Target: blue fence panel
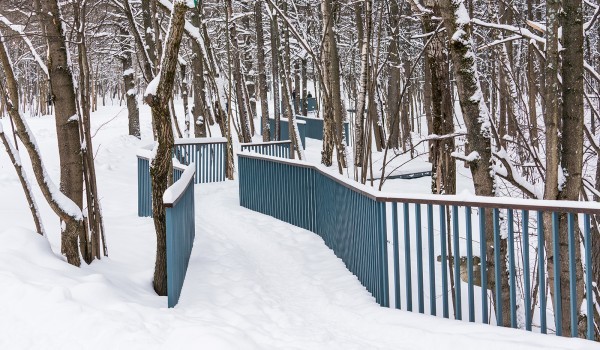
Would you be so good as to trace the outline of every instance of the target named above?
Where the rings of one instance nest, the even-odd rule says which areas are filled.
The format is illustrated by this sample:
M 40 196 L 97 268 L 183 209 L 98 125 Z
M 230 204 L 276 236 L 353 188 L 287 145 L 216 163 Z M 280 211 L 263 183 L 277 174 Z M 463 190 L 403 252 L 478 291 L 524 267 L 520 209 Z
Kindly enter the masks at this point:
M 313 231 L 321 236 L 325 242 L 346 265 L 349 270 L 357 276 L 359 280 L 375 298 L 380 305 L 389 307 L 388 286 L 386 214 L 384 203 L 378 202 L 321 172 L 317 172 L 315 179 L 315 192 L 319 197 L 316 207 L 317 230 Z
M 300 140 L 304 149 L 306 148 L 306 140 L 305 142 L 306 134 L 306 124 L 304 121 L 300 120 L 298 116 L 296 116 L 296 124 L 298 128 L 298 131 L 300 135 Z M 280 140 L 282 141 L 286 140 L 290 140 L 289 133 L 288 120 L 283 118 L 280 121 Z M 269 119 L 270 135 L 272 141 L 280 141 L 275 139 L 275 119 Z
M 588 296 L 593 292 L 591 264 L 592 226 L 600 212 L 600 204 L 561 201 L 556 208 L 551 203 L 528 200 L 476 197 L 466 201 L 464 197 L 427 195 L 411 196 L 382 196 L 329 174 L 311 165 L 284 160 L 267 159 L 258 155 L 239 155 L 240 201 L 242 206 L 267 214 L 317 233 L 382 305 L 389 305 L 388 287 L 390 283 L 395 308 L 412 310 L 413 295 L 417 295 L 418 311 L 435 315 L 442 311 L 440 316 L 457 319 L 465 318 L 470 322 L 492 323 L 542 332 L 577 336 L 577 319 L 581 312 L 593 314 L 593 298 L 576 300 L 577 288 L 584 288 Z M 584 263 L 584 285 L 574 284 L 579 252 Z M 388 274 L 387 237 L 388 226 L 390 235 L 392 273 Z M 595 336 L 593 318 L 588 318 L 586 336 L 589 340 Z M 545 287 L 550 275 L 554 278 L 550 296 L 546 288 L 536 288 L 535 283 Z M 561 270 L 569 276 L 569 283 L 560 283 Z M 570 331 L 562 326 L 563 317 L 568 317 Z M 426 205 L 426 220 L 422 220 L 421 205 Z M 569 251 L 559 256 L 561 245 Z M 425 291 L 429 291 L 429 304 L 425 303 Z M 559 237 L 565 237 L 565 243 L 557 244 Z M 552 307 L 546 304 L 550 297 Z M 504 304 L 506 313 L 500 312 Z M 549 226 L 544 228 L 544 219 Z
M 193 165 L 180 174 L 180 179 L 166 191 L 163 199 L 166 211 L 166 238 L 167 260 L 167 277 L 168 307 L 172 308 L 178 303 L 188 266 L 195 236 L 195 212 L 194 189 L 194 177 L 195 169 Z M 181 188 L 180 192 L 176 191 Z
M 374 296 L 379 304 L 389 306 L 386 236 L 386 213 L 384 203 L 378 202 L 347 186 L 308 165 L 293 163 L 279 162 L 272 159 L 262 159 L 254 155 L 238 154 L 240 204 L 245 207 L 271 216 L 319 234 L 325 242 Z
M 225 181 L 226 155 L 226 148 L 227 142 L 225 138 L 201 138 L 197 139 L 176 139 L 173 151 L 173 157 L 177 159 L 181 164 L 187 165 L 194 162 L 196 167 L 195 183 L 203 183 L 220 182 Z
M 150 173 L 150 160 L 139 156 L 137 158 L 138 165 L 137 170 L 138 168 L 138 217 L 152 217 L 152 191 Z
M 308 99 L 307 97 L 307 112 L 313 112 L 317 111 L 317 99 L 313 97 L 309 97 Z M 302 107 L 304 99 L 300 98 L 298 99 L 299 103 L 299 108 L 298 113 L 302 112 Z M 284 100 L 280 101 L 280 110 L 282 114 L 285 112 L 284 104 Z M 292 110 L 294 108 L 293 104 L 292 106 Z
M 143 155 L 145 156 L 138 155 L 138 208 L 138 217 L 153 217 L 152 202 L 152 185 L 150 173 L 150 161 L 148 155 Z M 184 170 L 183 166 L 174 161 L 173 168 L 173 181 L 175 182 L 179 180 Z
M 241 151 L 249 151 L 264 155 L 272 156 L 277 157 L 289 159 L 290 157 L 291 141 L 272 141 L 270 142 L 241 144 Z
M 306 137 L 321 140 L 323 139 L 323 127 L 324 123 L 323 119 L 314 117 L 296 116 L 297 120 L 301 120 L 306 122 Z M 343 129 L 345 141 L 346 145 L 349 145 L 350 137 L 349 128 L 349 124 L 347 121 L 343 123 Z

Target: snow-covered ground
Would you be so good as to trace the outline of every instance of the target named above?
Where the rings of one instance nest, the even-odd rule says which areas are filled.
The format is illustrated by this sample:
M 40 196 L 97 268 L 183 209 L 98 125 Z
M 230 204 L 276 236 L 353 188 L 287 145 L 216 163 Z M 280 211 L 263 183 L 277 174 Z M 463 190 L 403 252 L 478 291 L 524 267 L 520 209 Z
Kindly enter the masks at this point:
M 246 349 L 443 349 L 447 348 L 476 349 L 595 349 L 598 344 L 582 340 L 561 338 L 496 327 L 449 320 L 379 307 L 371 296 L 317 236 L 312 233 L 240 207 L 238 203 L 236 181 L 196 186 L 197 214 L 196 240 L 180 302 L 175 309 L 166 309 L 166 297 L 157 297 L 151 287 L 155 245 L 152 220 L 137 217 L 135 151 L 147 142 L 150 134 L 149 111 L 142 106 L 143 141 L 127 136 L 127 116 L 125 107 L 113 106 L 94 114 L 92 129 L 98 131 L 94 139 L 100 193 L 106 222 L 109 257 L 80 268 L 69 266 L 60 255 L 59 222 L 45 203 L 39 191 L 35 191 L 48 237 L 41 237 L 32 232 L 33 224 L 16 175 L 4 151 L 0 151 L 0 349 L 72 349 L 104 348 L 146 349 L 163 348 Z M 50 175 L 58 182 L 58 161 L 53 118 L 29 118 L 29 123 L 37 138 Z M 410 188 L 428 190 L 428 179 Z M 0 120 L 5 130 L 11 130 L 7 120 Z M 22 152 L 23 163 L 28 164 L 27 156 Z M 397 190 L 407 187 L 398 182 Z

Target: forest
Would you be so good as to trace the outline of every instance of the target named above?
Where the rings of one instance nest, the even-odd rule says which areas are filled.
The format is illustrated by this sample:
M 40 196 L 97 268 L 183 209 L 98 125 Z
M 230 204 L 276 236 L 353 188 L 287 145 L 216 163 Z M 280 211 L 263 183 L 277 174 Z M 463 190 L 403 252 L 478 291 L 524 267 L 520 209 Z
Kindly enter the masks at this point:
M 107 257 L 111 249 L 101 183 L 112 180 L 97 170 L 97 133 L 113 119 L 97 124 L 93 118 L 110 106 L 120 106 L 126 127 L 118 133 L 156 144 L 152 151 L 152 229 L 156 235 L 152 289 L 159 295 L 167 294 L 166 213 L 161 198 L 173 181 L 172 149 L 180 139 L 225 138 L 225 177 L 237 181 L 237 146 L 289 139 L 291 159 L 321 165 L 336 175 L 379 191 L 398 190 L 394 177 L 421 167 L 427 174 L 424 192 L 428 195 L 460 195 L 463 190 L 477 196 L 535 200 L 561 208 L 561 204 L 547 201 L 576 201 L 592 209 L 600 197 L 600 3 L 595 0 L 83 0 L 1 0 L 0 5 L 0 138 L 13 169 L 2 168 L 2 172 L 15 171 L 35 228 L 42 237 L 46 235 L 42 217 L 55 219 L 49 231 L 58 232 L 60 253 L 70 265 L 84 266 Z M 540 254 L 572 263 L 546 264 L 546 286 L 532 281 L 530 294 L 535 308 L 541 289 L 562 301 L 562 313 L 567 316 L 574 305 L 582 307 L 575 321 L 565 317 L 557 324 L 564 334 L 585 338 L 589 317 L 593 320 L 593 339 L 600 341 L 600 215 L 591 215 L 591 246 L 584 249 L 583 223 L 576 217 L 574 237 L 571 216 L 543 214 L 545 248 L 530 249 L 534 262 Z M 500 217 L 501 245 L 495 246 L 494 213 L 484 210 L 487 257 L 500 253 L 501 276 L 488 269 L 488 288 L 501 287 L 502 306 L 495 311 L 504 315 L 504 326 L 510 327 L 509 262 L 510 241 L 506 216 Z M 28 123 L 51 117 L 56 129 L 52 139 L 58 150 L 58 159 L 46 157 Z M 303 144 L 302 118 L 322 119 L 322 141 Z M 518 212 L 514 220 L 525 227 L 529 219 Z M 593 300 L 593 315 L 583 311 L 586 300 Z M 47 170 L 56 159 L 59 176 Z M 591 271 L 593 285 L 588 289 L 586 271 Z M 559 293 L 575 284 L 575 293 Z M 453 214 L 447 207 L 448 229 Z M 583 261 L 590 254 L 590 266 Z

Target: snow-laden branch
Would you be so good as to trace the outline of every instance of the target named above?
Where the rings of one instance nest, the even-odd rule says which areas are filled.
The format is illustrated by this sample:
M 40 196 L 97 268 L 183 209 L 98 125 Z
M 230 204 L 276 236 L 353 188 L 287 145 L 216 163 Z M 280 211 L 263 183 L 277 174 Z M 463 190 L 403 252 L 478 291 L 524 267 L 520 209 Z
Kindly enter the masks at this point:
M 28 47 L 34 59 L 38 64 L 46 76 L 49 76 L 48 72 L 48 68 L 39 55 L 27 35 L 24 31 L 24 26 L 14 24 L 1 14 L 0 15 L 0 22 L 4 24 L 7 28 L 16 33 L 17 33 Z
M 505 179 L 518 188 L 530 198 L 543 199 L 543 193 L 537 188 L 522 177 L 509 158 L 507 152 L 503 149 L 493 153 L 495 157 L 500 163 L 496 162 L 493 166 L 494 172 L 499 176 Z

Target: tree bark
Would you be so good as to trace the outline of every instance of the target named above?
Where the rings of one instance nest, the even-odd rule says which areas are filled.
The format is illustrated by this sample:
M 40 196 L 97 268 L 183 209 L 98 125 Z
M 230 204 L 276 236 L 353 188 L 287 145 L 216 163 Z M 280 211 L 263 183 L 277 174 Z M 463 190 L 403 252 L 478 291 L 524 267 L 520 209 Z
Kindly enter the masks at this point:
M 185 23 L 185 14 L 187 9 L 186 0 L 175 0 L 171 17 L 170 29 L 166 39 L 165 50 L 159 75 L 155 79 L 159 78 L 155 94 L 147 92 L 145 99 L 151 109 L 157 128 L 157 141 L 156 154 L 151 165 L 153 219 L 157 237 L 157 250 L 153 283 L 154 289 L 158 295 L 167 295 L 166 246 L 166 214 L 162 199 L 164 193 L 172 179 L 172 165 L 171 154 L 174 142 L 173 133 L 169 111 L 169 101 L 172 97 L 178 59 L 179 50 Z
M 46 31 L 47 35 L 48 48 L 50 87 L 53 102 L 55 106 L 55 116 L 61 173 L 60 178 L 60 190 L 80 208 L 82 208 L 83 200 L 83 171 L 80 138 L 76 104 L 77 99 L 74 88 L 71 64 L 68 60 L 68 55 L 60 9 L 56 0 L 41 0 L 41 7 L 40 20 Z M 83 228 L 81 224 L 74 221 L 68 221 L 62 235 L 62 250 L 70 264 L 80 266 L 80 259 L 77 244 Z
M 269 116 L 267 90 L 267 80 L 265 64 L 264 39 L 263 26 L 263 19 L 262 15 L 263 7 L 263 0 L 257 0 L 254 5 L 255 15 L 256 34 L 257 56 L 258 82 L 258 86 L 261 110 L 261 129 L 263 141 L 267 143 L 270 139 L 270 133 L 268 119 Z
M 19 102 L 19 88 L 13 71 L 12 64 L 8 55 L 2 39 L 0 39 L 0 61 L 2 65 L 7 83 L 8 99 L 4 93 L 2 95 L 9 114 L 15 124 L 17 134 L 23 144 L 29 155 L 36 180 L 44 196 L 50 207 L 65 224 L 62 230 L 62 238 L 61 243 L 66 242 L 63 246 L 63 250 L 69 263 L 76 266 L 80 266 L 80 260 L 78 246 L 78 240 L 79 234 L 85 230 L 83 215 L 79 206 L 72 200 L 57 189 L 47 174 L 38 148 L 35 139 L 18 110 Z
M 476 62 L 476 57 L 471 36 L 470 19 L 464 17 L 467 13 L 463 0 L 440 0 L 439 4 L 449 41 L 449 46 L 461 109 L 467 130 L 467 140 L 471 153 L 472 160 L 468 162 L 472 176 L 476 195 L 485 196 L 494 196 L 495 180 L 491 173 L 492 164 L 490 118 L 484 102 L 480 86 Z M 494 256 L 494 249 L 500 249 L 502 281 L 495 281 L 493 261 L 488 260 L 488 286 L 493 290 L 497 282 L 501 284 L 502 310 L 495 309 L 497 313 L 501 311 L 504 326 L 509 325 L 509 297 L 508 278 L 506 264 L 507 242 L 503 239 L 500 247 L 493 247 L 494 237 L 492 223 L 491 210 L 486 210 L 486 233 L 488 245 L 486 252 L 488 257 Z
M 119 27 L 121 50 L 121 54 L 119 57 L 122 63 L 124 85 L 125 89 L 126 103 L 128 111 L 128 129 L 129 135 L 137 137 L 139 139 L 141 137 L 139 121 L 139 110 L 136 91 L 132 56 L 133 48 L 130 42 L 132 37 L 128 31 L 126 23 L 120 23 Z

